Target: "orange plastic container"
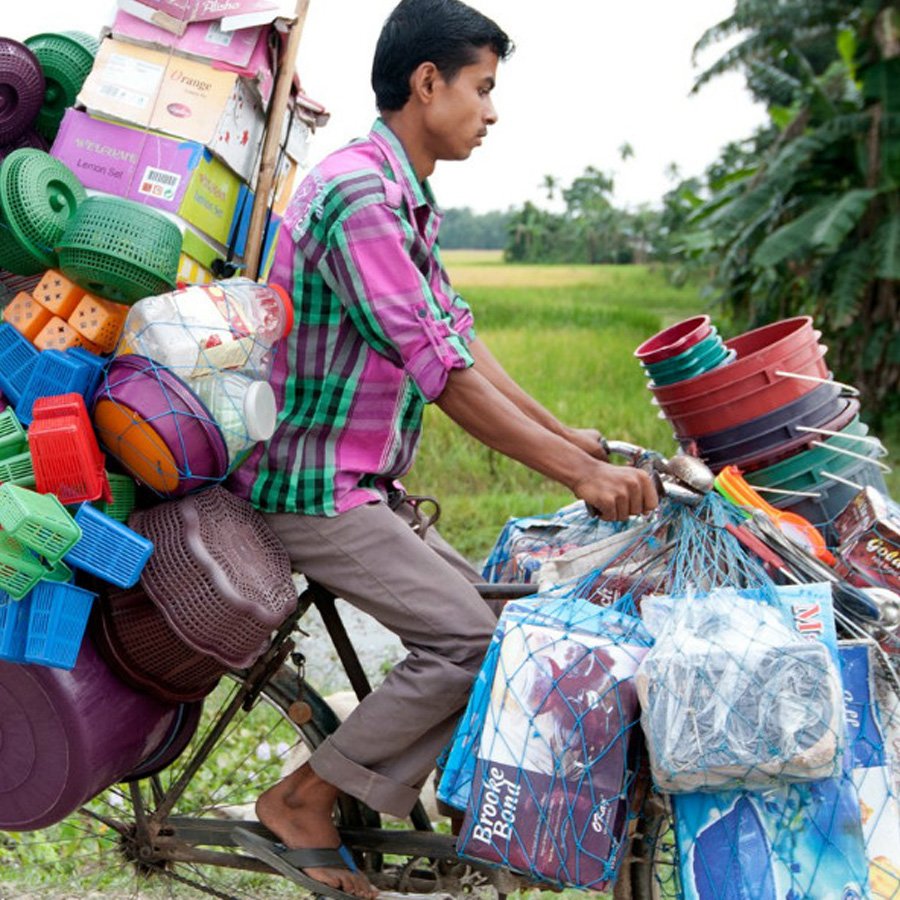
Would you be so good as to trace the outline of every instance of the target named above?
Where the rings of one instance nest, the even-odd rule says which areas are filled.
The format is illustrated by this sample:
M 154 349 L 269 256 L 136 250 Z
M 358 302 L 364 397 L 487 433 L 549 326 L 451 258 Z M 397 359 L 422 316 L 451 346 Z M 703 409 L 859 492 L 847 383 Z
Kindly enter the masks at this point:
M 128 311 L 127 306 L 96 297 L 90 294 L 85 294 L 78 303 L 67 323 L 83 337 L 92 342 L 105 354 L 114 350 L 121 334 Z
M 31 295 L 25 292 L 19 292 L 8 304 L 3 311 L 2 319 L 14 326 L 28 340 L 33 341 L 38 334 L 51 318 L 51 313 L 35 301 Z
M 75 347 L 81 347 L 94 353 L 102 352 L 98 345 L 81 334 L 67 322 L 58 316 L 52 316 L 33 340 L 34 345 L 40 350 L 54 349 L 60 351 Z
M 67 319 L 72 313 L 86 291 L 57 270 L 49 269 L 32 292 L 34 299 L 53 314 L 63 319 Z

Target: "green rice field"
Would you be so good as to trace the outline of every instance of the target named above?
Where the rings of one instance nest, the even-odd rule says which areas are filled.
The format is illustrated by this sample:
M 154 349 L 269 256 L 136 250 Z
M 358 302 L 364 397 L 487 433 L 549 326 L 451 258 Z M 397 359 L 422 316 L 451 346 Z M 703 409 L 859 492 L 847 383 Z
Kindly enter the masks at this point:
M 644 266 L 543 266 L 503 264 L 498 251 L 450 251 L 443 255 L 455 287 L 474 309 L 477 330 L 510 374 L 568 425 L 599 428 L 605 435 L 649 446 L 667 454 L 677 449 L 669 425 L 658 417 L 640 365 L 633 356 L 634 348 L 661 328 L 692 315 L 708 312 L 724 337 L 735 334 L 722 308 L 708 309 L 698 284 L 677 288 L 667 283 L 663 270 Z M 553 511 L 573 499 L 567 490 L 486 448 L 466 435 L 437 408 L 427 410 L 424 438 L 417 463 L 405 482 L 409 491 L 437 496 L 442 506 L 441 532 L 469 558 L 478 561 L 486 555 L 507 517 Z M 896 451 L 900 446 L 899 434 L 880 434 L 881 439 Z M 896 497 L 900 482 L 895 472 L 887 477 L 892 494 Z

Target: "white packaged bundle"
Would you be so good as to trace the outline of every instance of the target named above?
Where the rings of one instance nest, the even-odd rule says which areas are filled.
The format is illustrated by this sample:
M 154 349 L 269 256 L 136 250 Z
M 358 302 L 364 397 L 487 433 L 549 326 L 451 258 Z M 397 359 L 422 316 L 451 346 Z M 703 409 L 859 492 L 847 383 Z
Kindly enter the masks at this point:
M 670 793 L 768 787 L 776 784 L 833 777 L 839 770 L 843 741 L 843 708 L 840 676 L 830 652 L 821 641 L 806 639 L 783 609 L 744 597 L 731 588 L 721 588 L 702 598 L 646 597 L 642 603 L 642 616 L 657 640 L 637 671 L 635 680 L 642 711 L 642 725 L 648 744 L 652 776 L 659 790 Z

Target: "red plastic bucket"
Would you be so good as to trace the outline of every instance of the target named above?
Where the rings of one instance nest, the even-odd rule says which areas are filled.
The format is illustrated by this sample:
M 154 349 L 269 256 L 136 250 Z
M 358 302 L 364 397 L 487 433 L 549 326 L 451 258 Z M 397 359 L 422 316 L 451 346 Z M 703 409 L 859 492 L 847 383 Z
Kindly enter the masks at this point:
M 711 321 L 709 315 L 699 315 L 679 322 L 667 328 L 640 344 L 633 355 L 644 364 L 654 364 L 681 353 L 694 345 L 707 336 L 711 330 Z
M 737 358 L 728 365 L 667 386 L 648 385 L 661 405 L 704 397 L 704 406 L 730 399 L 728 395 L 720 400 L 711 399 L 713 394 L 723 388 L 729 389 L 738 382 L 742 385 L 741 393 L 746 393 L 754 386 L 762 386 L 777 380 L 776 371 L 784 368 L 792 361 L 805 358 L 813 353 L 820 335 L 812 327 L 812 317 L 804 316 L 784 320 L 756 329 L 725 341 L 725 346 L 736 351 Z
M 763 386 L 753 386 L 749 392 L 743 394 L 739 386 L 732 386 L 731 393 L 722 400 L 720 396 L 711 404 L 697 404 L 694 408 L 682 413 L 674 413 L 668 407 L 663 410 L 664 417 L 672 424 L 676 437 L 683 438 L 698 437 L 735 426 L 773 411 L 805 395 L 831 376 L 824 361 L 826 348 L 818 347 L 815 356 L 800 365 L 794 364 L 784 369 L 786 374 Z

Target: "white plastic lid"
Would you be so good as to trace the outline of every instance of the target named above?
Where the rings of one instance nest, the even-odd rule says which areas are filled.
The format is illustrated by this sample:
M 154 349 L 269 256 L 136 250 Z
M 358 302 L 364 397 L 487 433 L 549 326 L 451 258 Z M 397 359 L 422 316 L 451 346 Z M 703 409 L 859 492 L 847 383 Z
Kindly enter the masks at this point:
M 243 408 L 247 433 L 250 439 L 256 441 L 268 440 L 273 434 L 276 426 L 277 410 L 275 393 L 271 385 L 267 381 L 256 380 L 249 385 L 244 396 Z

